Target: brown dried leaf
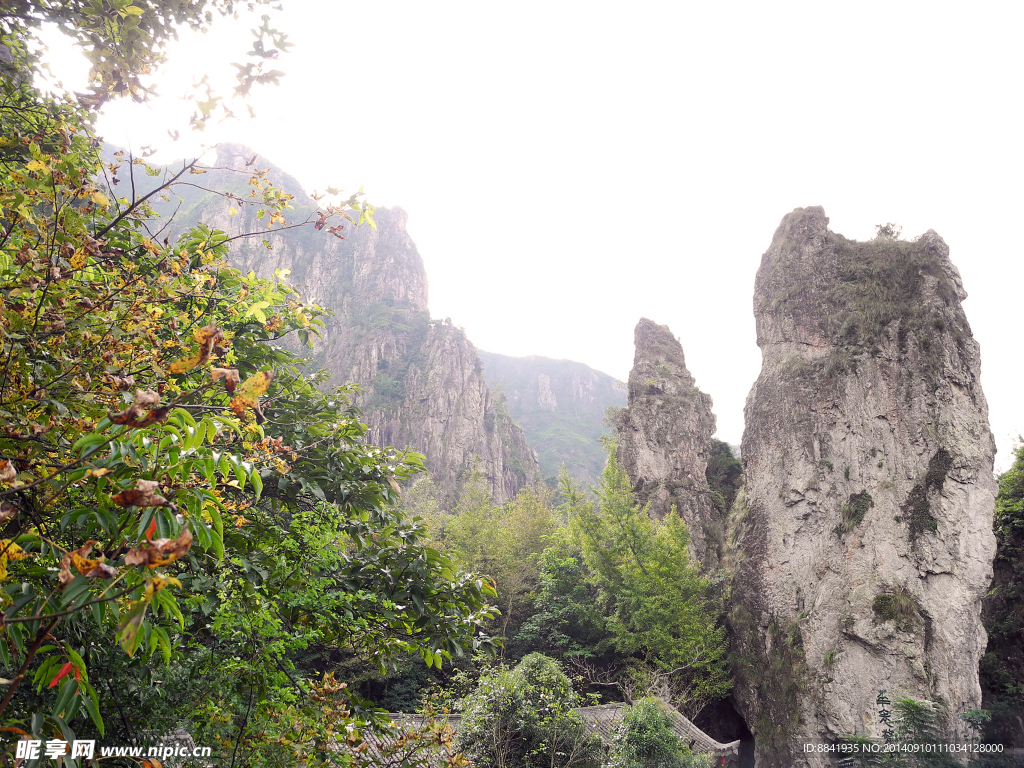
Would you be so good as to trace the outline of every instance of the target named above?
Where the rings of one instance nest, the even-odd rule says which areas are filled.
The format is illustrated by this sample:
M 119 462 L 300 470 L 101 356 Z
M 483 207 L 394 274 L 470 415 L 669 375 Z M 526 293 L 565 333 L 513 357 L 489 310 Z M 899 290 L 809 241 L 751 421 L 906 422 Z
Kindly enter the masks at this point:
M 135 506 L 142 507 L 163 506 L 167 504 L 167 500 L 161 495 L 154 493 L 159 487 L 158 481 L 146 480 L 137 480 L 134 489 L 125 489 L 111 497 L 114 502 L 122 507 Z
M 5 459 L 0 461 L 0 481 L 8 483 L 12 482 L 16 477 L 17 472 L 12 461 Z
M 158 408 L 160 401 L 160 395 L 155 391 L 135 390 L 135 400 L 129 408 L 122 412 L 107 414 L 110 421 L 115 424 L 123 425 L 130 429 L 147 427 L 153 424 L 165 421 L 170 411 L 169 407 Z
M 231 400 L 230 406 L 235 415 L 242 416 L 247 408 L 252 408 L 256 411 L 257 421 L 261 424 L 264 420 L 259 404 L 259 396 L 264 394 L 274 376 L 274 370 L 257 373 L 242 383 L 238 390 L 238 394 Z
M 4 524 L 15 517 L 19 511 L 18 507 L 11 503 L 6 501 L 0 502 L 0 524 Z
M 215 367 L 211 369 L 211 379 L 215 382 L 224 378 L 225 388 L 229 394 L 233 394 L 237 385 L 240 381 L 240 377 L 237 369 L 219 368 Z
M 117 569 L 104 562 L 98 562 L 95 566 L 90 569 L 82 571 L 83 575 L 89 578 L 105 578 L 109 579 L 117 576 Z M 97 561 L 88 561 L 92 563 Z
M 161 538 L 151 542 L 147 541 L 132 549 L 125 556 L 125 565 L 142 565 L 146 567 L 153 568 L 171 563 L 188 552 L 193 542 L 193 535 L 190 528 L 187 524 L 175 539 Z
M 62 589 L 67 587 L 75 577 L 71 570 L 72 564 L 80 574 L 90 578 L 96 577 L 111 578 L 117 574 L 116 569 L 104 563 L 102 558 L 95 560 L 87 558 L 94 544 L 99 543 L 94 540 L 90 540 L 77 550 L 68 551 L 61 560 L 59 574 L 59 579 Z
M 99 256 L 103 251 L 104 246 L 106 245 L 108 241 L 95 239 L 88 235 L 85 236 L 85 248 L 88 252 L 90 254 L 94 256 Z
M 172 373 L 184 373 L 193 368 L 206 363 L 214 352 L 218 342 L 222 340 L 224 336 L 223 331 L 217 328 L 212 322 L 207 326 L 197 329 L 194 333 L 194 337 L 199 346 L 199 350 L 196 356 L 182 359 L 174 362 L 167 369 Z

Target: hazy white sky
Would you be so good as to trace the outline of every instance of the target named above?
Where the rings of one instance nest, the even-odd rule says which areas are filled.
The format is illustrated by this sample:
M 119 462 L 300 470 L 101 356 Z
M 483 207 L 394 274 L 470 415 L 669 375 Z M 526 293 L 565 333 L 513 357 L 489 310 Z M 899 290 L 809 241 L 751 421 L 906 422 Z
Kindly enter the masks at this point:
M 760 366 L 751 307 L 755 271 L 781 217 L 796 206 L 824 205 L 833 230 L 855 239 L 870 239 L 877 223 L 898 222 L 909 238 L 933 228 L 946 239 L 970 296 L 964 307 L 983 351 L 983 383 L 1004 470 L 1013 438 L 1024 431 L 1020 326 L 1024 239 L 1014 228 L 1024 208 L 1021 93 L 1024 77 L 1024 4 L 1017 2 L 599 2 L 595 0 L 415 2 L 285 0 L 285 10 L 272 16 L 296 47 L 277 63 L 288 77 L 254 99 L 257 120 L 231 121 L 198 136 L 187 131 L 188 107 L 176 99 L 109 106 L 99 128 L 113 142 L 159 146 L 166 161 L 220 140 L 241 141 L 297 177 L 309 189 L 365 187 L 373 203 L 404 208 L 430 280 L 432 315 L 452 318 L 479 348 L 512 355 L 536 354 L 578 360 L 625 380 L 633 359 L 632 330 L 641 315 L 669 326 L 681 340 L 699 386 L 714 397 L 720 438 L 737 444 L 743 429 L 742 405 Z M 158 87 L 168 97 L 180 95 L 196 72 L 227 81 L 249 46 L 251 21 L 221 19 L 207 35 L 183 34 Z M 68 59 L 67 46 L 54 46 L 55 58 Z M 166 129 L 179 129 L 182 139 L 172 144 Z

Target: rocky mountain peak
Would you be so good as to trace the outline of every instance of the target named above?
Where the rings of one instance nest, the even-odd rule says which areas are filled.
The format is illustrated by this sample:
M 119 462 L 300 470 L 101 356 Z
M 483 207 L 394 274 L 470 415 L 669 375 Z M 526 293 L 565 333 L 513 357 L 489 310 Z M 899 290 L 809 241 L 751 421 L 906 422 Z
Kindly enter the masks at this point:
M 375 228 L 344 223 L 344 239 L 307 227 L 268 233 L 252 208 L 241 204 L 233 215 L 229 201 L 200 195 L 182 201 L 183 214 L 176 219 L 177 232 L 200 221 L 233 235 L 260 231 L 262 236 L 235 240 L 229 258 L 241 269 L 269 277 L 279 270 L 289 270 L 288 281 L 299 288 L 307 305 L 315 303 L 333 312 L 313 350 L 313 367 L 328 370 L 331 384 L 355 383 L 363 389 L 356 402 L 370 427 L 370 438 L 378 445 L 408 446 L 425 454 L 432 479 L 444 495 L 453 498 L 461 476 L 475 470 L 487 477 L 494 500 L 502 503 L 539 477 L 537 458 L 505 407 L 488 389 L 476 351 L 464 332 L 447 321 L 431 320 L 428 310 L 428 284 L 422 259 L 407 230 L 408 213 L 399 208 L 376 208 Z M 211 187 L 241 192 L 255 168 L 270 168 L 270 178 L 293 197 L 288 223 L 314 218 L 317 206 L 295 179 L 238 144 L 218 146 L 217 160 L 207 178 Z
M 981 357 L 960 303 L 966 295 L 945 243 L 933 230 L 910 242 L 882 236 L 867 242 L 853 242 L 829 230 L 822 207 L 795 209 L 782 220 L 756 276 L 754 308 L 763 368 L 747 399 L 742 453 L 747 486 L 730 515 L 726 561 L 733 575 L 730 618 L 738 660 L 735 700 L 757 739 L 758 766 L 826 765 L 825 757 L 803 754 L 801 745 L 855 733 L 881 738 L 884 725 L 878 717 L 878 691 L 939 702 L 949 711 L 949 735 L 960 738 L 958 714 L 979 707 L 978 665 L 987 640 L 978 613 L 991 576 L 995 542 L 992 532 L 994 445 L 979 377 Z
M 663 517 L 674 507 L 688 524 L 691 536 L 691 555 L 708 570 L 717 566 L 723 514 L 714 505 L 706 477 L 707 464 L 716 423 L 710 395 L 700 392 L 686 366 L 682 346 L 668 328 L 643 317 L 635 328 L 635 357 L 628 383 L 628 406 L 619 413 L 617 457 L 634 484 L 638 502 L 649 504 L 652 516 Z

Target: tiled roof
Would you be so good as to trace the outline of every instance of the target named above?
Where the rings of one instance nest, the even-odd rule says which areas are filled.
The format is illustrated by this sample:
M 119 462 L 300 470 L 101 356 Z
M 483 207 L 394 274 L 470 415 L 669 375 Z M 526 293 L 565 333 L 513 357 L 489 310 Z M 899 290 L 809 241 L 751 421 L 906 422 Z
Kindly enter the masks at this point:
M 738 756 L 740 741 L 723 744 L 710 737 L 674 708 L 668 708 L 673 722 L 673 729 L 685 746 L 698 753 L 712 753 L 719 756 Z M 626 703 L 619 702 L 603 705 L 577 708 L 588 728 L 599 736 L 606 745 L 611 745 L 615 725 L 620 719 Z M 418 730 L 424 723 L 424 716 L 415 714 L 393 713 L 387 716 L 397 725 L 406 730 Z M 364 733 L 367 752 L 375 756 L 380 756 L 379 747 L 394 740 L 390 737 L 377 738 Z M 452 713 L 441 716 L 441 720 L 457 731 L 461 723 L 461 715 Z M 443 764 L 446 747 L 438 747 L 434 755 L 437 765 Z
M 738 755 L 739 741 L 723 744 L 707 735 L 676 709 L 669 707 L 669 713 L 672 720 L 673 729 L 684 745 L 688 746 L 692 751 L 700 753 L 713 753 L 717 755 Z M 621 712 L 628 704 L 620 702 L 576 709 L 583 717 L 591 731 L 598 734 L 607 745 L 611 742 L 614 728 L 621 716 Z

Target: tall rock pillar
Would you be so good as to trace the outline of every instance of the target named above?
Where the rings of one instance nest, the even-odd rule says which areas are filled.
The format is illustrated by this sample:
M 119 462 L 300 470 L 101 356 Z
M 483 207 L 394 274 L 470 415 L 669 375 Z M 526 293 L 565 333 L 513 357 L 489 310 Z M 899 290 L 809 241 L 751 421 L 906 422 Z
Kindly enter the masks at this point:
M 803 744 L 827 743 L 844 734 L 883 736 L 879 691 L 890 701 L 906 696 L 936 702 L 948 716 L 950 736 L 957 735 L 960 714 L 981 704 L 977 666 L 987 644 L 979 609 L 991 577 L 995 542 L 992 532 L 994 443 L 979 378 L 980 352 L 960 305 L 966 294 L 945 242 L 932 230 L 911 243 L 881 236 L 870 242 L 852 242 L 830 231 L 822 207 L 795 210 L 783 218 L 756 276 L 754 309 L 763 368 L 747 399 L 742 450 L 747 492 L 730 517 L 731 625 L 737 659 L 735 700 L 756 738 L 759 766 L 831 766 L 830 756 L 803 752 Z
M 712 500 L 706 476 L 708 457 L 716 424 L 711 397 L 699 390 L 686 366 L 682 346 L 667 327 L 642 318 L 635 328 L 635 357 L 628 383 L 628 406 L 619 415 L 617 458 L 634 484 L 637 501 L 649 504 L 652 516 L 663 517 L 674 506 L 689 526 L 691 538 L 691 557 L 700 562 L 706 572 L 717 566 L 723 523 Z

